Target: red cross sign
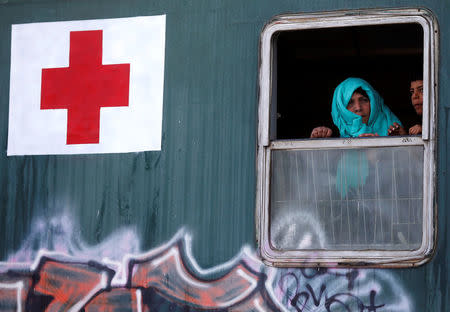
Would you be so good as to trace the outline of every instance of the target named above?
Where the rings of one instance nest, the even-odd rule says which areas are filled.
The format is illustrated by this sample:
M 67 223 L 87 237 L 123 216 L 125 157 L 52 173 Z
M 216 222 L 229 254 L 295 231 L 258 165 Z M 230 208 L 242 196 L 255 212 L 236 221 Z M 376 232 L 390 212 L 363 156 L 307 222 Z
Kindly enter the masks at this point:
M 125 153 L 161 150 L 164 85 L 165 39 L 165 15 L 118 18 L 16 24 L 11 25 L 11 60 L 7 155 L 48 155 Z
M 41 102 L 41 109 L 67 109 L 68 113 L 67 138 L 67 144 L 99 143 L 100 107 L 107 107 L 128 106 L 129 88 L 130 64 L 102 65 L 102 30 L 94 31 L 70 31 L 70 44 L 69 67 L 61 68 L 42 69 Z

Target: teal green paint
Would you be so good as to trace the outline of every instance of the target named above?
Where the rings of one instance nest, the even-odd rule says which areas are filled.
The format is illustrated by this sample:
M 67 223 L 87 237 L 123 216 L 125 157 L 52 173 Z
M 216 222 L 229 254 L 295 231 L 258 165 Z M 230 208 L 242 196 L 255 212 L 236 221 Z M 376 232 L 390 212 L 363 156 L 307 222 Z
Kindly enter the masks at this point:
M 405 284 L 418 311 L 445 311 L 449 305 L 449 214 L 450 206 L 448 169 L 450 165 L 450 148 L 449 99 L 450 1 L 431 0 L 427 1 L 302 1 L 296 0 L 276 2 L 267 0 L 193 0 L 125 1 L 111 0 L 67 1 L 3 1 L 0 5 L 0 140 L 2 151 L 0 155 L 0 258 L 4 260 L 9 254 L 20 247 L 36 217 L 51 218 L 67 211 L 80 224 L 82 237 L 91 244 L 99 243 L 121 226 L 135 226 L 141 237 L 141 250 L 147 250 L 168 240 L 184 225 L 193 233 L 193 255 L 203 268 L 230 260 L 246 243 L 255 248 L 254 212 L 255 206 L 255 162 L 257 110 L 258 40 L 263 25 L 275 15 L 288 12 L 306 12 L 356 8 L 422 6 L 431 9 L 436 15 L 440 24 L 439 109 L 439 171 L 438 178 L 439 236 L 436 255 L 430 263 L 416 269 L 390 270 Z M 6 157 L 9 89 L 10 36 L 11 24 L 48 21 L 122 17 L 167 14 L 164 108 L 162 151 L 113 155 L 42 156 Z

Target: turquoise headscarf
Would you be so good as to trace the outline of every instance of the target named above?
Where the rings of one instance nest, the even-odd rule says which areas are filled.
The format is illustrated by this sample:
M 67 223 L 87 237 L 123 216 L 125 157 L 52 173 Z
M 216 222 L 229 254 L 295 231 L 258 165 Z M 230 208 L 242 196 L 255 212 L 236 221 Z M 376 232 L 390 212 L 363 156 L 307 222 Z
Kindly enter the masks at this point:
M 383 99 L 378 93 L 369 83 L 362 79 L 358 78 L 348 78 L 338 85 L 334 92 L 332 104 L 332 116 L 334 124 L 339 128 L 341 137 L 357 137 L 361 134 L 368 133 L 377 134 L 381 136 L 387 136 L 389 126 L 396 122 L 401 125 L 400 121 L 384 103 Z M 348 110 L 347 106 L 355 90 L 361 87 L 367 94 L 370 101 L 371 110 L 369 119 L 367 124 L 362 123 L 362 117 Z
M 358 192 L 359 188 L 364 185 L 369 174 L 369 165 L 367 157 L 365 152 L 360 150 L 345 150 L 339 160 L 337 168 L 336 179 L 336 189 L 343 197 L 347 196 L 347 195 L 350 190 L 354 190 Z

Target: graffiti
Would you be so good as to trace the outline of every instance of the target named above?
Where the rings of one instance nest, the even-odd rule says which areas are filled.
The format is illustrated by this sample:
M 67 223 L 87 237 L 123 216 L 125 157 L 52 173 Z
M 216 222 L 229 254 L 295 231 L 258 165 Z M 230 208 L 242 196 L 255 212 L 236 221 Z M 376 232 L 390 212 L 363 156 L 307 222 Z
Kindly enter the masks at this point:
M 136 232 L 130 228 L 119 230 L 98 246 L 90 247 L 74 234 L 75 227 L 64 217 L 45 223 L 37 222 L 34 229 L 19 250 L 8 257 L 8 261 L 0 264 L 0 311 L 81 311 L 85 312 L 102 311 L 134 311 L 138 312 L 161 311 L 348 311 L 370 312 L 393 311 L 412 311 L 409 299 L 402 287 L 388 271 L 377 270 L 335 269 L 277 269 L 265 266 L 248 247 L 244 247 L 238 255 L 226 263 L 207 270 L 200 268 L 191 254 L 190 247 L 191 237 L 183 228 L 168 242 L 143 254 L 140 250 Z M 34 250 L 37 241 L 44 247 Z M 52 239 L 47 238 L 45 233 L 52 233 Z M 50 251 L 52 245 L 57 247 Z
M 287 306 L 290 311 L 349 311 L 368 312 L 391 311 L 413 311 L 408 296 L 399 283 L 395 281 L 390 273 L 386 270 L 338 269 L 321 268 L 313 269 L 278 269 L 275 280 L 273 285 L 275 292 L 282 303 Z

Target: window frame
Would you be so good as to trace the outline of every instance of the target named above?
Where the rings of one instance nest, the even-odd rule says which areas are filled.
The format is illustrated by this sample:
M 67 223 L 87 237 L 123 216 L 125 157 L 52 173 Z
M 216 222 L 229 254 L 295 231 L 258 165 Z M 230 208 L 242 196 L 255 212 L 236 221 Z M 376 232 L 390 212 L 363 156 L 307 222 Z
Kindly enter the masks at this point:
M 439 36 L 437 20 L 430 10 L 422 8 L 406 8 L 404 9 L 380 9 L 346 10 L 329 12 L 283 15 L 277 16 L 263 28 L 260 39 L 259 96 L 257 164 L 256 216 L 256 231 L 258 247 L 262 258 L 265 263 L 276 266 L 301 266 L 305 267 L 318 266 L 333 266 L 409 267 L 420 265 L 430 260 L 434 251 L 437 231 L 436 220 L 436 160 L 437 92 L 438 40 Z M 274 72 L 276 68 L 274 41 L 275 35 L 282 31 L 374 25 L 395 24 L 416 22 L 422 26 L 424 39 L 423 44 L 423 81 L 424 85 L 423 106 L 422 136 L 363 138 L 303 139 L 287 140 L 270 140 L 270 124 L 275 122 L 271 112 L 271 104 L 276 102 L 276 88 L 272 88 Z M 422 240 L 421 248 L 414 250 L 358 250 L 277 250 L 271 245 L 269 233 L 270 223 L 270 180 L 271 150 L 309 150 L 313 149 L 381 147 L 424 146 L 423 189 Z

